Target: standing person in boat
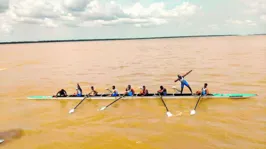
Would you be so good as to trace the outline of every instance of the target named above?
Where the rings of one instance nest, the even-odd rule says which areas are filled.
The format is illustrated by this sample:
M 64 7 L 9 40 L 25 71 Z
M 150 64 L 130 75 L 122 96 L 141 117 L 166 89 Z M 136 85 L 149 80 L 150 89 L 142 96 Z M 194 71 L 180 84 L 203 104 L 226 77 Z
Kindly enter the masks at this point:
M 63 89 L 62 89 L 59 91 L 58 92 L 56 95 L 56 97 L 67 97 L 67 92 Z
M 82 97 L 82 90 L 78 82 L 77 85 L 77 89 L 76 87 L 77 93 L 76 97 L 77 96 L 78 97 Z
M 141 89 L 140 93 L 139 94 L 139 95 L 144 96 L 148 95 L 148 89 L 147 91 L 146 86 L 143 86 Z
M 209 85 L 206 83 L 205 82 L 204 86 L 201 91 L 197 91 L 196 93 L 197 95 L 201 95 L 206 96 L 204 95 L 209 95 L 210 93 L 207 87 Z
M 94 96 L 98 95 L 98 93 L 94 88 L 94 86 L 91 86 L 91 91 L 89 95 L 90 96 Z
M 165 95 L 167 95 L 167 91 L 166 88 L 165 88 L 162 86 L 160 86 L 160 90 L 159 90 L 156 92 L 160 94 L 159 95 L 167 96 Z
M 190 70 L 190 71 L 186 73 L 186 74 L 181 76 L 179 73 L 177 76 L 178 77 L 174 82 L 180 81 L 181 83 L 181 92 L 180 93 L 182 94 L 184 86 L 187 86 L 189 89 L 191 93 L 192 94 L 193 94 L 192 90 L 190 86 L 186 80 L 185 81 L 184 77 L 189 74 L 192 70 Z
M 134 89 L 131 88 L 131 85 L 128 85 L 128 87 L 126 89 L 125 95 L 130 96 L 134 96 L 135 92 Z
M 111 96 L 115 97 L 119 95 L 117 90 L 115 86 L 113 84 L 111 93 L 110 97 Z

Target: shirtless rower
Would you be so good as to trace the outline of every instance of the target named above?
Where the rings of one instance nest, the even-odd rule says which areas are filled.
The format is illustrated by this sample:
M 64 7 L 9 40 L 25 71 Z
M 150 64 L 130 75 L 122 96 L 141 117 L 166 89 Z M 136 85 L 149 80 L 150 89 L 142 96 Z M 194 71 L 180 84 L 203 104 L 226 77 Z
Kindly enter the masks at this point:
M 91 86 L 91 93 L 90 91 L 89 96 L 94 96 L 98 95 L 98 93 L 94 88 L 94 86 Z
M 139 95 L 144 96 L 148 95 L 148 89 L 147 91 L 146 86 L 143 86 L 141 89 L 140 93 L 139 94 Z
M 167 90 L 162 86 L 160 86 L 160 90 L 156 91 L 161 95 L 166 96 L 167 94 Z

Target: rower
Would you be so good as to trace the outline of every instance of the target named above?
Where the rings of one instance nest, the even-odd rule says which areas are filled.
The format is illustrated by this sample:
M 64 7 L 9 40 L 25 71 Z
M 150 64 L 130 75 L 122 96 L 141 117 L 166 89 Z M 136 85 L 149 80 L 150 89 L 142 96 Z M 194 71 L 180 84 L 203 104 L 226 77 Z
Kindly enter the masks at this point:
M 141 89 L 142 89 L 139 94 L 139 95 L 144 96 L 148 95 L 148 91 L 144 85 Z
M 131 88 L 131 85 L 128 85 L 128 87 L 126 89 L 125 95 L 129 96 L 133 96 L 135 93 L 134 89 Z
M 61 89 L 56 95 L 56 97 L 67 97 L 67 92 L 63 89 Z
M 208 88 L 207 89 L 208 84 L 206 83 L 205 82 L 204 86 L 201 91 L 197 91 L 196 94 L 199 95 L 204 95 L 202 96 L 209 95 L 210 94 Z
M 167 94 L 167 90 L 162 86 L 160 86 L 160 90 L 157 91 L 159 94 L 160 95 L 166 96 Z
M 192 70 L 186 73 L 186 74 L 182 76 L 178 74 L 177 77 L 178 77 L 174 82 L 180 81 L 181 83 L 181 92 L 180 93 L 182 94 L 184 86 L 184 85 L 188 87 L 191 92 L 192 95 L 192 90 L 190 86 L 186 80 L 185 81 L 184 77 L 189 74 Z
M 77 95 L 75 96 L 80 97 L 82 96 L 82 90 L 79 84 L 77 82 L 77 89 L 76 87 L 77 93 Z
M 91 86 L 91 91 L 89 95 L 90 96 L 94 96 L 98 95 L 98 92 L 93 88 L 95 87 Z
M 119 95 L 117 90 L 113 84 L 112 89 L 111 96 L 113 96 L 114 97 Z

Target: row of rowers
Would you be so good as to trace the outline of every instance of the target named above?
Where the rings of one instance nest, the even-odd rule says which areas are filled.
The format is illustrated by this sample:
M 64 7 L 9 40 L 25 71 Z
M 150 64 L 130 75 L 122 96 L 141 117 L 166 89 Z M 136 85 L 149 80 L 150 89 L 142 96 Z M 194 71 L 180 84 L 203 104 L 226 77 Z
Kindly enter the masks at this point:
M 130 86 L 132 85 L 128 85 L 126 89 L 125 90 L 124 95 L 127 96 L 133 96 L 135 94 L 135 90 Z M 110 92 L 110 96 L 116 97 L 114 96 L 119 96 L 119 94 L 115 86 L 112 86 L 112 89 L 106 89 Z M 145 96 L 149 94 L 148 89 L 147 90 L 146 86 L 142 86 L 139 94 L 141 96 Z M 202 91 L 197 91 L 196 94 L 209 94 L 209 92 L 207 88 L 207 83 L 205 83 L 203 89 L 202 87 Z M 163 96 L 167 95 L 167 89 L 162 86 L 160 86 L 160 89 L 156 92 Z M 75 96 L 80 97 L 84 94 L 82 94 L 82 90 L 79 84 L 77 84 L 77 89 L 76 87 L 77 93 L 73 95 Z M 64 89 L 63 89 L 59 91 L 56 96 L 59 97 L 64 97 L 68 96 L 67 93 Z M 98 92 L 95 90 L 94 86 L 91 86 L 91 92 L 87 95 L 90 96 L 94 96 L 98 95 Z
M 125 93 L 123 93 L 127 96 L 133 96 L 135 94 L 135 90 L 130 86 L 132 85 L 127 85 L 129 86 L 125 89 Z M 119 94 L 115 86 L 112 86 L 112 89 L 106 89 L 110 92 L 110 96 L 119 96 Z M 62 89 L 55 95 L 58 97 L 64 97 L 68 96 L 66 91 L 63 89 Z M 146 87 L 147 86 L 143 86 L 142 88 L 141 86 L 141 90 L 139 94 L 139 95 L 143 95 L 144 96 L 150 93 L 148 91 Z M 76 89 L 77 93 L 75 94 L 77 97 L 81 97 L 83 92 L 79 84 L 77 84 L 77 88 Z M 99 94 L 98 93 L 95 89 L 94 86 L 91 86 L 91 92 L 87 95 L 91 96 L 95 96 Z M 160 90 L 158 90 L 158 93 L 162 93 L 160 94 L 165 95 L 167 94 L 167 90 L 162 86 L 160 86 Z
M 193 94 L 192 90 L 189 84 L 185 79 L 185 75 L 186 76 L 193 70 L 190 70 L 190 71 L 183 75 L 177 75 L 177 79 L 173 81 L 175 82 L 180 81 L 181 85 L 181 90 L 180 92 L 182 95 L 184 86 L 185 86 L 190 90 L 191 94 Z M 134 88 L 133 90 L 129 84 L 128 87 L 126 89 L 125 95 L 129 96 L 133 96 L 135 93 Z M 196 94 L 208 94 L 207 85 L 207 83 L 205 83 L 204 86 L 201 91 L 197 91 Z M 109 89 L 110 93 L 111 91 L 110 96 L 118 96 L 118 93 L 115 87 L 116 86 L 112 86 L 112 91 L 110 90 Z M 160 90 L 156 91 L 162 95 L 166 95 L 167 94 L 167 90 L 162 86 L 160 86 Z M 148 93 L 148 91 L 144 85 L 141 90 L 140 95 L 147 95 Z M 77 86 L 77 95 L 75 96 L 82 96 L 82 90 L 79 85 L 78 83 Z M 94 96 L 98 94 L 97 90 L 96 92 L 93 86 L 91 88 L 92 91 L 87 95 Z M 62 89 L 57 94 L 58 97 L 58 94 L 65 96 L 67 96 L 67 95 L 66 91 Z

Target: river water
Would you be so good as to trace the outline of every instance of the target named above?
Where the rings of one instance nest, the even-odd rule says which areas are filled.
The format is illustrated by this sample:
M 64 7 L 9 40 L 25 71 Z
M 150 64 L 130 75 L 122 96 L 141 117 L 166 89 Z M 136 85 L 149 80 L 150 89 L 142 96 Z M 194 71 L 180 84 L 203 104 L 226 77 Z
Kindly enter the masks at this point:
M 56 149 L 60 148 L 69 149 L 75 148 L 80 149 L 167 149 L 188 148 L 207 149 L 266 149 L 266 143 L 266 52 L 266 36 L 240 36 L 238 37 L 215 37 L 139 40 L 78 42 L 0 45 L 0 121 L 0 137 L 6 141 L 0 144 L 0 148 L 15 149 L 21 148 L 34 149 Z M 180 82 L 174 82 L 178 73 L 185 73 L 190 70 L 194 70 L 186 78 L 194 92 L 202 87 L 206 81 L 209 85 L 209 90 L 213 93 L 255 93 L 259 96 L 248 99 L 210 99 L 206 100 L 202 99 L 197 108 L 197 112 L 193 117 L 189 114 L 197 102 L 197 98 L 191 99 L 165 100 L 168 108 L 175 115 L 169 118 L 166 114 L 166 110 L 160 99 L 148 100 L 120 100 L 110 107 L 103 111 L 96 111 L 112 101 L 94 101 L 86 100 L 79 106 L 73 114 L 68 114 L 69 110 L 76 106 L 79 101 L 46 101 L 28 100 L 26 96 L 37 95 L 53 95 L 63 87 L 70 94 L 75 92 L 76 83 L 80 84 L 84 92 L 88 93 L 92 84 L 98 92 L 106 92 L 105 88 L 115 85 L 121 94 L 129 83 L 138 93 L 140 85 L 146 85 L 150 92 L 156 92 L 162 84 L 169 92 L 173 92 L 172 86 L 180 87 Z M 185 86 L 184 92 L 190 92 Z

